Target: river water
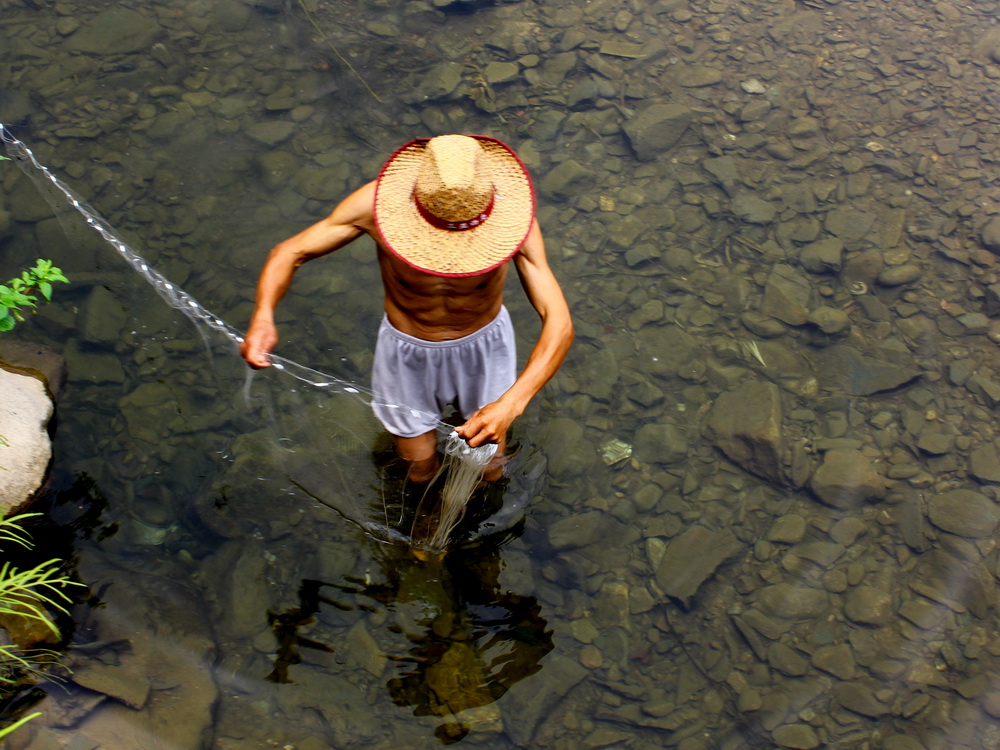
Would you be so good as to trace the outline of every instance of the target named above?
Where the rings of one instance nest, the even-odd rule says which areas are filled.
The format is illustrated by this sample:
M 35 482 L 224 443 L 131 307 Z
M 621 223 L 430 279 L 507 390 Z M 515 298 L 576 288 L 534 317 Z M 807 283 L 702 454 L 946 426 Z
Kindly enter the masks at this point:
M 74 606 L 64 655 L 66 691 L 45 682 L 41 716 L 11 736 L 10 748 L 430 748 L 457 742 L 491 748 L 1000 748 L 997 522 L 1000 472 L 994 413 L 1000 398 L 999 172 L 1000 15 L 994 1 L 714 0 L 459 3 L 392 0 L 189 0 L 114 5 L 9 0 L 0 7 L 0 119 L 60 184 L 29 162 L 0 164 L 0 279 L 50 257 L 72 281 L 9 337 L 46 345 L 66 359 L 51 477 L 39 505 L 50 521 L 42 543 L 70 558 L 90 593 Z M 417 498 L 401 493 L 389 440 L 370 414 L 365 392 L 381 305 L 377 265 L 368 239 L 303 268 L 279 312 L 283 368 L 249 374 L 231 336 L 248 322 L 256 276 L 271 246 L 322 217 L 408 139 L 449 132 L 490 134 L 513 145 L 534 175 L 548 256 L 573 311 L 578 340 L 561 370 L 515 426 L 507 480 L 478 493 L 455 547 L 441 561 L 418 562 L 405 546 Z M 523 362 L 539 325 L 515 278 L 507 293 Z M 74 210 L 60 185 L 90 205 Z

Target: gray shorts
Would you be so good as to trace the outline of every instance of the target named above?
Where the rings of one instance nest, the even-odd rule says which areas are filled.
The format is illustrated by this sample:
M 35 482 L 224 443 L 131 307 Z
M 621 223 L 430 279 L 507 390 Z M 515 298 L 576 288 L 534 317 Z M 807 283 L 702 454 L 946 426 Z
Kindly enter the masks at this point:
M 459 339 L 444 341 L 428 341 L 400 332 L 384 317 L 379 329 L 372 372 L 373 408 L 375 414 L 389 432 L 400 437 L 415 437 L 435 429 L 449 404 L 467 419 L 478 409 L 498 399 L 515 382 L 517 371 L 514 333 L 508 310 L 503 306 L 495 319 L 479 330 Z

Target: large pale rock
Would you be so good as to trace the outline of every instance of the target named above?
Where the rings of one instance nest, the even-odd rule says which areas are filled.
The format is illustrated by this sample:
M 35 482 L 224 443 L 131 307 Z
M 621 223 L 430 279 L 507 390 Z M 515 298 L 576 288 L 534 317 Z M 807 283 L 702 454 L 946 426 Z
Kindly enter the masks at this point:
M 42 381 L 34 377 L 12 373 L 0 368 L 0 393 L 4 394 L 0 402 L 0 516 L 21 510 L 43 482 L 51 456 L 51 443 L 46 429 L 54 408 Z
M 767 281 L 760 312 L 794 326 L 804 325 L 808 320 L 808 314 L 812 286 L 805 276 L 790 266 L 776 263 Z
M 764 381 L 751 381 L 741 385 L 734 390 L 721 395 L 716 401 L 706 423 L 707 432 L 715 445 L 732 460 L 753 473 L 779 483 L 785 482 L 782 462 L 783 444 L 781 431 L 782 413 L 779 389 L 774 384 Z
M 885 481 L 875 470 L 868 458 L 861 451 L 847 450 L 832 450 L 825 453 L 823 463 L 817 470 L 811 481 L 811 488 L 821 501 L 835 508 L 850 509 L 869 499 L 881 498 L 885 491 Z

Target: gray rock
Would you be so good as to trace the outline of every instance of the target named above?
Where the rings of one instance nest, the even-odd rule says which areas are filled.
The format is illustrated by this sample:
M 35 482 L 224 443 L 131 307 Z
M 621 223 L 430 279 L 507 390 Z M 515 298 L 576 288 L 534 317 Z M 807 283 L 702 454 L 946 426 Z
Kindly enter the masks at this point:
M 850 325 L 850 318 L 846 312 L 838 308 L 833 308 L 826 306 L 820 306 L 809 313 L 808 322 L 816 326 L 825 334 L 832 335 L 839 333 L 847 329 Z
M 677 72 L 676 79 L 678 84 L 684 87 L 690 87 L 695 88 L 713 85 L 720 82 L 724 76 L 720 69 L 699 65 L 685 67 Z
M 678 104 L 655 104 L 648 107 L 629 120 L 623 125 L 623 129 L 637 158 L 642 161 L 651 161 L 674 146 L 686 132 L 692 121 L 693 113 L 688 108 Z
M 449 62 L 436 65 L 428 72 L 417 87 L 414 95 L 417 101 L 432 101 L 444 99 L 452 95 L 461 82 L 464 69 L 462 64 L 455 62 Z
M 115 355 L 110 353 L 96 352 L 83 348 L 78 340 L 73 339 L 68 342 L 63 354 L 66 361 L 69 382 L 82 381 L 93 383 L 123 383 L 126 378 L 119 358 Z
M 688 445 L 686 434 L 675 425 L 668 423 L 649 423 L 641 426 L 636 432 L 633 441 L 634 450 L 633 455 L 635 459 L 643 463 L 655 464 L 660 463 L 672 464 L 683 460 L 687 457 Z
M 543 719 L 547 719 L 566 695 L 567 695 L 589 674 L 588 670 L 575 661 L 559 653 L 549 654 L 545 661 L 545 668 L 534 676 L 531 691 L 511 691 L 506 695 L 504 704 L 510 716 L 516 716 L 517 720 L 506 723 L 506 728 L 518 747 L 530 747 L 536 728 Z
M 891 735 L 885 737 L 882 742 L 882 750 L 925 750 L 925 746 L 918 740 L 905 735 Z
M 779 321 L 769 316 L 753 311 L 748 311 L 741 316 L 740 320 L 747 329 L 758 336 L 766 339 L 779 337 L 785 334 L 787 329 L 785 325 Z
M 799 677 L 807 673 L 809 664 L 800 654 L 782 643 L 778 642 L 771 644 L 768 650 L 768 662 L 776 670 L 789 677 Z
M 4 394 L 0 402 L 0 473 L 0 517 L 23 509 L 27 502 L 43 482 L 51 456 L 51 443 L 46 429 L 54 408 L 42 380 L 27 375 L 12 373 L 0 367 L 0 393 Z
M 767 224 L 773 221 L 776 214 L 775 206 L 751 193 L 741 193 L 732 199 L 731 208 L 733 214 L 742 220 L 754 224 Z
M 965 489 L 959 489 L 935 495 L 929 503 L 928 515 L 931 521 L 937 528 L 962 537 L 977 539 L 991 537 L 1000 521 L 1000 513 L 996 504 L 984 495 L 974 491 Z
M 753 473 L 779 483 L 785 483 L 783 464 L 784 445 L 781 432 L 782 414 L 780 391 L 775 384 L 764 381 L 748 381 L 737 388 L 721 395 L 713 406 L 706 421 L 706 429 L 715 446 L 732 460 Z
M 132 658 L 127 658 L 121 665 L 108 665 L 98 660 L 89 661 L 83 666 L 75 667 L 71 676 L 72 681 L 78 685 L 114 698 L 134 709 L 143 709 L 150 694 L 151 686 L 149 681 Z
M 1000 283 L 996 283 L 989 286 L 985 289 L 985 313 L 991 317 L 995 317 L 1000 316 Z
M 806 270 L 815 273 L 837 272 L 841 269 L 844 246 L 843 242 L 836 238 L 828 238 L 811 243 L 803 248 L 799 256 L 799 261 Z
M 585 190 L 593 185 L 594 176 L 592 171 L 575 160 L 569 159 L 555 166 L 545 174 L 539 182 L 541 192 L 558 200 L 564 200 Z
M 267 146 L 274 146 L 288 139 L 295 131 L 296 127 L 295 123 L 289 121 L 275 120 L 256 123 L 247 128 L 245 132 L 250 138 Z
M 984 247 L 994 253 L 1000 254 L 1000 216 L 994 216 L 991 220 L 984 225 L 981 231 L 981 240 Z
M 879 626 L 887 624 L 891 619 L 893 615 L 892 596 L 888 591 L 870 586 L 860 585 L 850 590 L 846 596 L 844 612 L 851 621 L 861 624 Z
M 775 728 L 771 736 L 778 747 L 785 748 L 790 748 L 794 750 L 812 750 L 820 746 L 820 741 L 814 729 L 806 724 L 789 724 Z
M 826 614 L 830 603 L 829 595 L 824 591 L 807 587 L 802 585 L 789 583 L 779 583 L 762 588 L 758 595 L 758 601 L 765 611 L 776 617 L 789 620 L 812 619 Z
M 919 377 L 922 372 L 909 362 L 909 356 L 906 364 L 897 364 L 886 360 L 885 355 L 866 354 L 846 345 L 835 345 L 824 349 L 816 353 L 818 365 L 816 374 L 821 386 L 835 392 L 840 392 L 852 395 L 870 395 L 883 391 L 894 389 Z
M 582 513 L 575 513 L 560 519 L 549 526 L 548 533 L 549 541 L 554 549 L 559 550 L 575 548 L 589 545 L 599 540 L 606 531 L 608 518 L 600 511 L 596 510 Z
M 765 286 L 764 296 L 760 312 L 794 326 L 799 326 L 808 322 L 808 310 L 811 293 L 811 284 L 799 271 L 785 264 L 775 264 Z
M 803 538 L 807 528 L 807 522 L 802 516 L 792 514 L 777 518 L 768 533 L 767 537 L 768 541 L 789 544 L 798 544 Z
M 842 680 L 849 680 L 854 678 L 856 669 L 853 653 L 850 646 L 845 643 L 834 645 L 822 646 L 813 653 L 811 659 L 813 666 Z
M 839 509 L 852 509 L 866 500 L 880 498 L 885 494 L 885 482 L 882 476 L 877 473 L 867 457 L 859 451 L 849 450 L 832 450 L 825 453 L 823 462 L 812 477 L 810 484 L 812 491 L 826 504 Z
M 152 18 L 130 9 L 122 7 L 113 7 L 100 13 L 67 39 L 66 46 L 72 51 L 104 55 L 136 52 L 150 47 L 161 31 L 159 27 Z
M 765 98 L 759 98 L 747 104 L 739 111 L 738 116 L 739 121 L 744 122 L 754 122 L 764 118 L 770 111 L 772 107 L 771 103 Z
M 859 682 L 845 682 L 837 684 L 832 691 L 835 702 L 844 708 L 870 718 L 877 718 L 889 713 L 889 707 L 877 698 L 875 694 L 876 688 L 873 683 Z
M 825 222 L 825 228 L 831 234 L 848 242 L 858 241 L 868 233 L 876 219 L 875 214 L 863 212 L 850 207 L 838 207 L 828 213 Z
M 971 452 L 969 459 L 969 471 L 973 476 L 982 481 L 1000 483 L 1000 456 L 995 445 L 991 443 L 980 446 Z
M 887 268 L 878 274 L 877 281 L 880 285 L 891 287 L 909 284 L 919 279 L 922 274 L 922 269 L 918 266 L 914 264 L 905 264 Z
M 703 168 L 714 178 L 714 180 L 726 193 L 731 195 L 734 188 L 739 178 L 733 156 L 726 156 L 705 159 L 702 163 Z
M 102 285 L 94 285 L 81 307 L 79 326 L 88 344 L 101 344 L 112 348 L 120 339 L 120 333 L 128 315 L 126 309 L 113 293 Z
M 689 528 L 668 543 L 656 573 L 658 584 L 666 595 L 686 601 L 695 595 L 699 587 L 715 572 L 718 567 L 741 550 L 743 546 L 729 530 L 713 531 L 697 525 Z
M 989 333 L 991 326 L 991 322 L 989 318 L 982 313 L 974 312 L 972 313 L 965 313 L 957 317 L 956 319 L 963 329 L 963 333 L 971 335 L 979 335 Z

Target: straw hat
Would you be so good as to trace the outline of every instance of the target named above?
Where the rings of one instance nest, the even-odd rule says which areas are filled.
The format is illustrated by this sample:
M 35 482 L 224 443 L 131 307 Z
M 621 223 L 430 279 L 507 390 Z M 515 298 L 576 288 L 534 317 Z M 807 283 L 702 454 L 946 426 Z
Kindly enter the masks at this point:
M 430 274 L 442 276 L 472 276 L 494 269 L 508 260 L 520 249 L 531 227 L 535 210 L 534 192 L 529 174 L 514 152 L 499 140 L 485 136 L 444 135 L 429 139 L 418 139 L 401 146 L 385 164 L 377 180 L 374 211 L 375 221 L 384 246 L 409 265 Z

